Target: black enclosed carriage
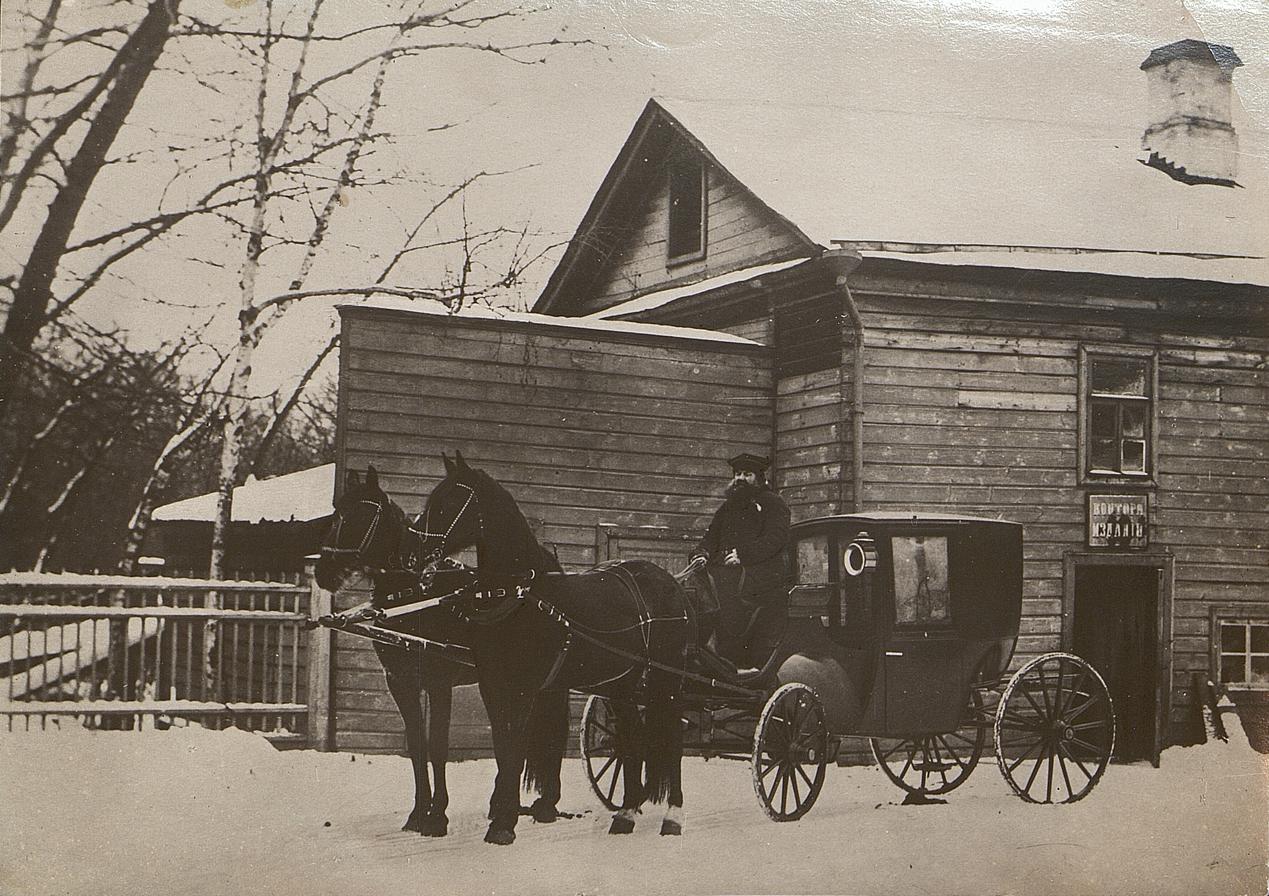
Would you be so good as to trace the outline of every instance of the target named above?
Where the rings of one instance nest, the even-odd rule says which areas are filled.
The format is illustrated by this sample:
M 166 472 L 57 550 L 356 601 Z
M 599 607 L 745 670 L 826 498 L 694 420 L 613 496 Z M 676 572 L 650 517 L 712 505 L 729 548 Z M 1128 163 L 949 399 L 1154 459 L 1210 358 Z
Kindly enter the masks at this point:
M 749 675 L 690 678 L 687 687 L 688 747 L 705 756 L 749 760 L 755 789 L 766 813 L 778 822 L 800 818 L 814 805 L 843 737 L 866 737 L 877 762 L 896 785 L 919 797 L 948 793 L 966 780 L 991 740 L 999 769 L 1015 793 L 1028 802 L 1072 802 L 1088 794 L 1103 775 L 1114 746 L 1114 717 L 1110 696 L 1099 674 L 1078 656 L 1054 652 L 1034 657 L 1008 676 L 1019 629 L 1022 600 L 1022 529 L 1012 522 L 934 514 L 870 513 L 819 518 L 794 525 L 790 556 L 793 575 L 786 632 L 763 668 Z M 613 736 L 605 699 L 592 695 L 583 714 L 581 749 L 594 790 L 609 807 L 617 805 L 619 743 Z

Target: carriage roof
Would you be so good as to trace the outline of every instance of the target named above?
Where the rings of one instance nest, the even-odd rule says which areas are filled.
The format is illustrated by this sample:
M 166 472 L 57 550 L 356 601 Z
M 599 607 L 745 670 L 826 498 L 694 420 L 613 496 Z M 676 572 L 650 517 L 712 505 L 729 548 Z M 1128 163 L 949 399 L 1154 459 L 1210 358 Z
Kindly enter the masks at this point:
M 825 526 L 837 523 L 845 524 L 858 523 L 946 523 L 985 524 L 1018 527 L 1019 523 L 1006 520 L 954 514 L 913 512 L 909 511 L 873 511 L 848 514 L 839 514 L 822 516 L 800 521 L 793 526 L 794 530 L 799 531 L 805 528 Z

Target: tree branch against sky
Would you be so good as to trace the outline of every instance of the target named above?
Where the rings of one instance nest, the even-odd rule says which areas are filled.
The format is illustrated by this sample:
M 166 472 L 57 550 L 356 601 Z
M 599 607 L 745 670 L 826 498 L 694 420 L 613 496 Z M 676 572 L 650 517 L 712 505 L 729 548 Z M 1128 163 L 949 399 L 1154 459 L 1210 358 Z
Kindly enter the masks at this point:
M 118 332 L 153 349 L 184 340 L 197 329 L 204 344 L 219 343 L 227 362 L 214 389 L 223 399 L 217 545 L 230 517 L 232 488 L 260 462 L 336 347 L 336 339 L 290 361 L 299 381 L 279 399 L 276 385 L 256 383 L 257 350 L 300 304 L 328 309 L 339 298 L 385 294 L 417 298 L 448 297 L 457 305 L 518 280 L 540 252 L 523 252 L 527 225 L 469 217 L 465 195 L 504 172 L 458 170 L 452 147 L 440 167 L 429 156 L 429 140 L 462 127 L 469 110 L 429 97 L 429 87 L 456 59 L 486 59 L 494 67 L 540 66 L 559 47 L 589 43 L 552 34 L 560 22 L 537 23 L 538 9 L 509 0 L 371 0 L 356 9 L 318 0 L 182 7 L 177 0 L 21 0 L 5 14 L 4 68 L 15 75 L 2 89 L 4 182 L 0 189 L 0 291 L 4 340 L 0 350 L 0 421 L 8 415 L 26 374 L 29 400 L 53 393 L 33 386 L 50 373 L 68 384 L 88 370 L 83 346 L 63 346 L 64 320 L 85 331 Z M 0 443 L 0 469 L 8 496 L 20 488 L 29 458 Z M 243 446 L 248 407 L 275 411 L 259 447 Z M 51 407 L 21 416 L 26 431 L 38 436 L 60 413 Z M 121 451 L 122 440 L 103 441 L 105 451 Z M 210 327 L 200 312 L 221 311 Z

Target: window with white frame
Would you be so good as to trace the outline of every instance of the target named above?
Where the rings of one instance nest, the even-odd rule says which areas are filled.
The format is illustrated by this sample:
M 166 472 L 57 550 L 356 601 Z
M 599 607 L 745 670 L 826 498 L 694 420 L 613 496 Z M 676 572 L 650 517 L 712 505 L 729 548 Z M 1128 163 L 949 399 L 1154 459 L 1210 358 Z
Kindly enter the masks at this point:
M 1081 371 L 1084 410 L 1083 435 L 1084 473 L 1091 477 L 1149 477 L 1152 473 L 1152 445 L 1155 411 L 1155 363 L 1153 354 L 1115 353 L 1089 350 L 1085 353 Z
M 1219 679 L 1222 686 L 1247 687 L 1269 690 L 1269 619 L 1255 620 L 1231 618 L 1218 618 L 1217 624 Z

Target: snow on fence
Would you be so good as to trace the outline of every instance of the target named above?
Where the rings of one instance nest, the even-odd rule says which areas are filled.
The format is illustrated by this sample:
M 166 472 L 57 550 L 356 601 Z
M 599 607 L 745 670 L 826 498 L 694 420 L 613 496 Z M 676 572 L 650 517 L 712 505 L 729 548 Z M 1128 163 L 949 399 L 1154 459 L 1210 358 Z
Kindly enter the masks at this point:
M 5 729 L 47 727 L 50 717 L 72 717 L 89 727 L 134 729 L 197 724 L 212 728 L 235 727 L 267 732 L 280 739 L 300 741 L 306 739 L 310 664 L 305 626 L 312 598 L 311 586 L 269 582 L 218 582 L 189 578 L 134 577 L 15 573 L 0 574 L 0 723 Z

